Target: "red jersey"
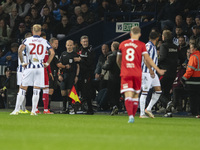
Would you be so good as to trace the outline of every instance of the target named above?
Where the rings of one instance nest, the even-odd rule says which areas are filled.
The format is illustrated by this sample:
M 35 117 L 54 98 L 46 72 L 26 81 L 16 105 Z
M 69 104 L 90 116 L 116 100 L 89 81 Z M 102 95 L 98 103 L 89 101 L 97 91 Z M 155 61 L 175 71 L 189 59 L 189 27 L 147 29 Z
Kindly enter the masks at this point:
M 138 40 L 129 39 L 122 42 L 119 46 L 119 50 L 121 51 L 122 55 L 121 68 L 121 72 L 120 76 L 142 76 L 141 64 L 142 60 L 142 54 L 147 53 L 148 53 L 146 49 L 145 43 L 142 42 Z

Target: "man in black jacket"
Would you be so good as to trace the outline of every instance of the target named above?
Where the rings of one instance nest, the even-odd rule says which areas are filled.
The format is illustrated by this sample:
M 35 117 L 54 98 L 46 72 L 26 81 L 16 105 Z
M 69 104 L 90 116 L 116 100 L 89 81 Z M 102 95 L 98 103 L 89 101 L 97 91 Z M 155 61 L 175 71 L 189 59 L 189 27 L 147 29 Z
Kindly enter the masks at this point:
M 120 70 L 116 62 L 117 52 L 117 51 L 119 47 L 119 42 L 114 41 L 111 46 L 112 54 L 109 55 L 107 60 L 103 66 L 102 65 L 102 69 L 107 70 L 109 71 L 108 88 L 108 98 L 110 105 L 112 108 L 111 116 L 118 113 L 119 104 L 120 94 Z
M 93 95 L 95 95 L 95 91 L 92 85 L 92 81 L 94 77 L 94 52 L 91 45 L 89 45 L 89 41 L 88 36 L 85 36 L 85 35 L 81 37 L 80 42 L 82 46 L 81 47 L 79 52 L 80 54 L 81 59 L 80 64 L 81 83 L 81 95 L 83 99 L 83 100 L 87 101 L 88 108 L 87 113 L 88 114 L 93 114 L 92 101 Z
M 164 30 L 162 35 L 162 39 L 164 42 L 160 47 L 160 54 L 159 61 L 158 63 L 160 68 L 167 70 L 165 74 L 161 78 L 160 82 L 161 82 L 162 93 L 160 97 L 161 103 L 162 103 L 162 107 L 166 108 L 167 104 L 170 100 L 170 90 L 172 87 L 173 82 L 176 76 L 176 73 L 178 61 L 178 48 L 172 41 L 172 35 L 171 31 L 168 30 Z

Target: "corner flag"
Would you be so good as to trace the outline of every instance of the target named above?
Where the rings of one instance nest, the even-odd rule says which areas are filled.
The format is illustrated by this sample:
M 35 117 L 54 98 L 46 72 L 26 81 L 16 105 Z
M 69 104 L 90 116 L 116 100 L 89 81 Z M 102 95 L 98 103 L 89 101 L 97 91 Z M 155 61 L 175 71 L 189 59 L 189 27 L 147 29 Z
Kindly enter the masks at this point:
M 72 103 L 76 103 L 77 102 L 81 103 L 81 102 L 77 94 L 75 87 L 73 86 L 70 92 L 69 96 L 72 100 Z

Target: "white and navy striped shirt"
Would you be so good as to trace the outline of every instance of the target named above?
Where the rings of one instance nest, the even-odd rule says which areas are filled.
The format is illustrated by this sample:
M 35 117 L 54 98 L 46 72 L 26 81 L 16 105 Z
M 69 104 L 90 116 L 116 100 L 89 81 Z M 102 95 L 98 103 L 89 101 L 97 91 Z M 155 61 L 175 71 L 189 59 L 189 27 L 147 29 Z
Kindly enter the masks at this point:
M 18 66 L 17 71 L 19 72 L 23 72 L 25 68 L 23 66 L 22 68 L 21 62 L 19 56 L 18 57 Z M 29 62 L 28 61 L 26 55 L 26 49 L 22 52 L 24 64 L 25 63 Z
M 34 36 L 27 38 L 23 41 L 23 43 L 26 47 L 26 53 L 28 61 L 27 63 L 28 63 L 27 67 L 25 68 L 42 68 L 45 66 L 42 64 L 45 56 L 46 51 L 47 51 L 52 48 L 48 41 L 39 36 L 35 35 Z
M 146 48 L 148 53 L 155 64 L 158 65 L 158 62 L 157 51 L 155 46 L 150 40 L 147 44 L 146 42 Z M 143 57 L 142 66 L 142 72 L 145 73 L 149 73 L 150 72 L 148 68 L 147 67 L 144 62 L 144 58 Z M 152 67 L 152 69 L 155 73 L 157 71 Z

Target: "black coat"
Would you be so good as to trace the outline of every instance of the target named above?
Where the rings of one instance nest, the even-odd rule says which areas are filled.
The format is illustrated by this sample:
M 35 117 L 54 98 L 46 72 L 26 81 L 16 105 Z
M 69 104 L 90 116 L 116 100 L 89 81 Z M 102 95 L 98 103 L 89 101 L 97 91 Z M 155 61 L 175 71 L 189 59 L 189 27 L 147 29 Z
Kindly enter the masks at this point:
M 176 73 L 178 62 L 178 47 L 170 41 L 171 42 L 166 42 L 161 45 L 160 48 L 160 55 L 159 59 L 158 64 L 161 69 L 165 69 L 167 70 L 165 74 L 165 75 L 174 76 Z
M 121 81 L 120 80 L 120 70 L 116 62 L 117 52 L 118 51 L 114 51 L 113 53 L 109 55 L 107 60 L 103 66 L 102 65 L 102 69 L 110 71 L 109 72 L 109 80 Z

